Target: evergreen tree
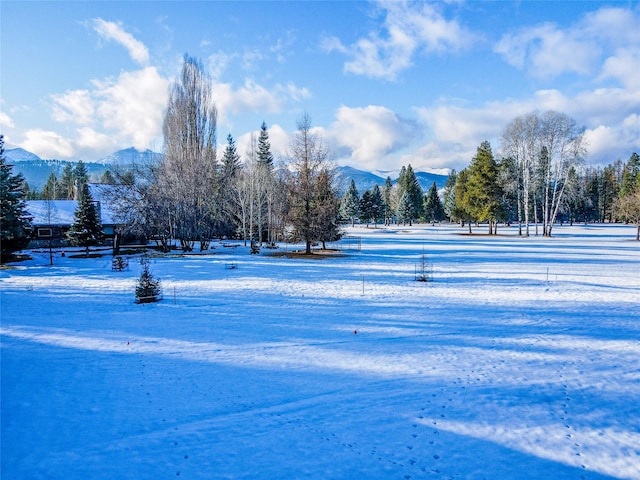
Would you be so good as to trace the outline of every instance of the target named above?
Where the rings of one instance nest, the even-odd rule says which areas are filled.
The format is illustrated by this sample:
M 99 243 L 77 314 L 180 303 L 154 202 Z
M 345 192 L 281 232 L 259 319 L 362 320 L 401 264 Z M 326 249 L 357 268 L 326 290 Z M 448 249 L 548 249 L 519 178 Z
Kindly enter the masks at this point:
M 443 207 L 445 215 L 451 222 L 455 217 L 454 213 L 455 209 L 455 188 L 457 173 L 455 169 L 452 169 L 449 175 L 445 184 L 444 195 L 444 203 Z
M 333 242 L 339 240 L 341 236 L 337 220 L 339 207 L 339 201 L 333 186 L 335 173 L 334 169 L 327 166 L 321 169 L 317 179 L 315 201 L 316 216 L 315 221 L 317 230 L 316 234 L 316 238 L 322 242 L 322 248 L 326 249 L 326 242 Z
M 67 200 L 74 198 L 74 169 L 71 163 L 67 163 L 64 168 L 60 179 L 58 183 L 57 191 L 57 195 L 56 199 Z
M 0 242 L 1 246 L 0 257 L 0 262 L 4 263 L 13 253 L 22 249 L 28 245 L 31 228 L 31 218 L 26 210 L 24 184 L 24 177 L 20 174 L 12 175 L 12 165 L 7 164 L 4 152 L 4 137 L 0 134 Z
M 522 230 L 521 213 L 518 207 L 519 204 L 518 197 L 521 193 L 519 186 L 519 181 L 518 166 L 515 160 L 511 157 L 506 157 L 501 159 L 497 162 L 498 170 L 498 182 L 502 196 L 501 202 L 502 204 L 500 219 L 506 222 L 510 222 L 517 219 L 519 226 L 518 236 L 522 236 Z
M 100 184 L 109 185 L 113 185 L 117 184 L 117 182 L 110 170 L 106 170 L 103 174 L 100 179 Z
M 424 197 L 423 191 L 419 183 L 411 165 L 409 164 L 406 169 L 406 172 L 403 178 L 403 187 L 408 196 L 412 206 L 411 213 L 412 211 L 412 218 L 407 219 L 411 225 L 412 220 L 420 217 L 422 213 L 423 195 Z
M 381 191 L 379 187 L 375 185 L 372 190 L 371 194 L 372 212 L 372 216 L 374 223 L 375 227 L 379 221 L 384 221 L 385 209 L 385 204 L 383 196 Z
M 40 197 L 44 200 L 54 200 L 58 198 L 58 181 L 54 172 L 51 172 L 43 189 Z
M 640 188 L 640 155 L 634 152 L 630 157 L 624 168 L 623 173 L 622 182 L 619 194 L 621 198 L 629 194 L 633 191 Z
M 267 166 L 269 170 L 272 170 L 274 161 L 269 140 L 269 137 L 266 123 L 263 121 L 258 139 L 258 148 L 257 155 L 259 164 Z
M 128 186 L 134 186 L 136 181 L 136 174 L 131 170 L 127 170 L 127 171 L 121 174 L 117 174 L 117 183 L 121 185 Z
M 424 198 L 424 217 L 427 221 L 431 221 L 433 223 L 444 220 L 445 216 L 443 205 L 438 195 L 437 185 L 434 181 L 428 192 Z
M 353 227 L 355 221 L 355 217 L 359 215 L 360 211 L 360 205 L 361 205 L 358 191 L 354 180 L 351 179 L 349 186 L 342 198 L 340 204 L 340 216 L 346 219 L 350 219 Z
M 85 183 L 89 183 L 89 177 L 88 170 L 85 163 L 81 160 L 79 160 L 75 167 L 73 171 L 74 186 L 74 190 L 76 193 L 76 199 L 81 186 Z
M 237 172 L 241 167 L 240 157 L 237 151 L 235 141 L 230 133 L 227 137 L 227 144 L 225 148 L 222 160 L 222 170 L 223 182 L 227 182 L 234 177 Z
M 609 165 L 605 167 L 600 176 L 599 193 L 599 197 L 598 202 L 600 211 L 599 212 L 600 221 L 603 222 L 607 221 L 611 223 L 614 219 L 614 202 L 618 197 L 618 191 L 619 187 L 616 181 L 613 166 Z
M 467 184 L 467 191 L 464 200 L 465 209 L 470 213 L 472 217 L 479 221 L 487 221 L 489 224 L 489 234 L 495 233 L 494 228 L 501 210 L 501 200 L 502 194 L 498 182 L 498 167 L 493 155 L 489 142 L 485 141 L 478 147 L 476 155 L 473 159 L 469 167 L 469 178 Z
M 407 170 L 406 166 L 402 166 L 396 183 L 397 183 L 400 187 L 404 192 L 406 189 L 406 178 Z
M 469 171 L 466 167 L 457 174 L 455 188 L 455 207 L 453 212 L 454 218 L 460 222 L 463 227 L 465 222 L 467 222 L 469 226 L 469 233 L 472 233 L 471 228 L 471 222 L 473 218 L 467 207 L 466 199 L 468 188 Z
M 397 214 L 398 220 L 405 224 L 408 222 L 410 226 L 412 221 L 415 215 L 413 208 L 413 204 L 409 195 L 405 190 L 402 195 L 398 204 L 397 210 Z
M 360 211 L 360 220 L 366 223 L 368 229 L 368 224 L 373 220 L 374 216 L 373 209 L 373 205 L 371 192 L 367 190 L 363 194 L 360 200 L 359 213 Z
M 27 181 L 23 179 L 22 186 L 22 190 L 23 190 L 25 197 L 24 195 L 25 200 L 39 200 L 40 198 L 40 193 L 35 188 L 31 188 Z
M 136 288 L 136 303 L 151 303 L 157 301 L 159 296 L 161 293 L 161 283 L 159 279 L 154 278 L 149 267 L 150 263 L 147 258 L 143 258 L 141 261 L 142 270 Z
M 85 183 L 80 186 L 78 198 L 78 203 L 74 215 L 74 222 L 67 233 L 67 237 L 72 245 L 85 247 L 87 258 L 89 255 L 89 247 L 99 244 L 103 237 L 102 226 L 98 211 L 89 190 L 88 185 Z
M 393 185 L 390 177 L 387 176 L 382 192 L 383 199 L 384 205 L 384 211 L 383 216 L 385 225 L 389 224 L 392 220 L 394 215 L 394 209 L 392 206 L 392 191 Z

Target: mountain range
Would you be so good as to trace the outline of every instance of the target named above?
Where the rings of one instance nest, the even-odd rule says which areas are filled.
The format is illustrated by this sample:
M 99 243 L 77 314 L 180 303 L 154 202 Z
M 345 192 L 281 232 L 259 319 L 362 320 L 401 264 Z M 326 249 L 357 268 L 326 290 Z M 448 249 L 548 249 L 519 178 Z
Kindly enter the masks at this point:
M 59 178 L 67 164 L 75 166 L 78 162 L 65 160 L 49 159 L 42 159 L 35 154 L 21 148 L 9 149 L 4 152 L 7 162 L 13 165 L 13 172 L 22 174 L 31 188 L 41 190 L 52 172 Z M 119 167 L 126 168 L 133 164 L 157 161 L 162 158 L 162 154 L 148 150 L 140 151 L 131 147 L 113 153 L 96 162 L 85 162 L 90 177 L 97 178 L 101 177 L 104 172 Z M 389 172 L 368 172 L 348 166 L 339 166 L 337 170 L 338 189 L 342 192 L 346 190 L 352 178 L 361 194 L 377 185 L 381 187 L 385 184 L 386 176 L 381 175 L 388 173 L 394 184 L 397 179 L 397 173 Z M 447 175 L 415 171 L 416 176 L 425 193 L 435 182 L 439 190 L 443 189 L 447 179 Z

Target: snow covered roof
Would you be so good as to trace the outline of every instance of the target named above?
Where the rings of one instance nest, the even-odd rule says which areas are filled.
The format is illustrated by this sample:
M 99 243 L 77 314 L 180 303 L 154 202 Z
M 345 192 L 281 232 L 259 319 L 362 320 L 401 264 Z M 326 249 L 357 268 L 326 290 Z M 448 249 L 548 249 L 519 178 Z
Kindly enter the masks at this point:
M 32 200 L 26 202 L 26 209 L 33 218 L 32 224 L 36 226 L 41 225 L 53 225 L 64 226 L 71 225 L 74 221 L 74 215 L 77 205 L 77 200 Z M 101 219 L 102 225 L 112 225 L 116 224 L 115 216 L 109 207 L 108 202 L 102 200 L 97 202 Z
M 32 200 L 26 202 L 26 209 L 33 218 L 32 224 L 36 225 L 71 225 L 73 222 L 77 201 L 73 200 Z

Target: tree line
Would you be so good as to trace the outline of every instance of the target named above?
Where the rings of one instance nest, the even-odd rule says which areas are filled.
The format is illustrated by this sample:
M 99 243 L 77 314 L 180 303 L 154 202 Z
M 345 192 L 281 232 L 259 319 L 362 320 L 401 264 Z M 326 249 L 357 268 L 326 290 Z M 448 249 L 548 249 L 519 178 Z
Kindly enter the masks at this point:
M 353 179 L 340 200 L 340 217 L 343 222 L 347 221 L 354 225 L 356 218 L 360 222 L 369 225 L 400 223 L 411 225 L 414 221 L 437 222 L 444 220 L 445 216 L 443 204 L 439 197 L 436 183 L 434 182 L 425 195 L 411 165 L 401 167 L 398 180 L 394 184 L 389 176 L 385 179 L 385 184 L 381 187 L 376 185 L 371 189 L 364 192 L 360 195 Z
M 583 133 L 574 120 L 559 112 L 532 113 L 514 118 L 503 130 L 500 156 L 494 155 L 490 142 L 481 142 L 468 167 L 450 173 L 441 198 L 435 182 L 425 195 L 410 164 L 403 168 L 395 184 L 388 176 L 383 186 L 376 186 L 360 195 L 353 180 L 340 198 L 336 186 L 336 173 L 329 151 L 306 113 L 299 116 L 286 159 L 276 165 L 270 146 L 267 124 L 263 122 L 257 135 L 252 134 L 248 150 L 242 158 L 230 133 L 221 158 L 217 158 L 217 111 L 212 99 L 212 83 L 199 60 L 185 54 L 181 76 L 171 87 L 163 125 L 164 146 L 162 159 L 135 165 L 133 170 L 106 172 L 100 181 L 111 186 L 105 191 L 121 226 L 119 233 L 154 240 L 167 252 L 175 239 L 184 251 L 192 251 L 196 244 L 206 250 L 213 238 L 237 238 L 262 244 L 285 240 L 304 241 L 307 254 L 314 243 L 336 241 L 340 236 L 340 222 L 385 223 L 437 222 L 448 219 L 471 229 L 473 223 L 487 222 L 490 234 L 496 234 L 498 222 L 517 223 L 520 235 L 529 236 L 532 224 L 536 232 L 549 237 L 556 222 L 629 222 L 638 225 L 636 238 L 640 240 L 640 157 L 634 152 L 626 163 L 619 160 L 603 168 L 584 167 L 583 159 L 587 151 Z M 78 199 L 75 222 L 68 235 L 70 242 L 86 247 L 101 241 L 99 217 L 87 186 L 87 169 L 81 160 L 74 168 L 67 164 L 59 180 L 52 172 L 39 197 L 46 200 Z M 4 139 L 0 136 L 0 193 L 2 200 L 2 259 L 28 245 L 31 225 L 25 206 L 28 190 L 22 175 L 13 175 L 4 157 Z
M 640 157 L 634 152 L 626 163 L 619 160 L 603 168 L 592 168 L 584 165 L 586 146 L 582 129 L 577 127 L 575 120 L 562 113 L 548 111 L 542 114 L 535 112 L 517 117 L 504 128 L 500 156 L 496 158 L 489 143 L 485 141 L 479 147 L 469 166 L 459 172 L 451 171 L 444 192 L 444 207 L 447 217 L 462 224 L 468 223 L 470 231 L 472 222 L 486 222 L 489 226 L 489 233 L 496 233 L 497 222 L 518 223 L 519 235 L 529 236 L 532 225 L 537 235 L 551 236 L 553 227 L 559 222 L 626 222 L 638 225 L 637 240 L 640 235 Z
M 452 169 L 440 198 L 435 182 L 425 195 L 422 190 L 410 165 L 403 167 L 395 184 L 387 177 L 384 187 L 376 186 L 360 195 L 353 179 L 340 201 L 340 216 L 353 225 L 356 219 L 367 224 L 400 222 L 410 224 L 414 221 L 433 222 L 445 220 L 467 225 L 471 234 L 472 224 L 487 223 L 490 235 L 497 233 L 498 222 L 509 224 L 517 222 L 520 236 L 529 236 L 531 227 L 535 228 L 535 235 L 551 236 L 553 226 L 559 222 L 626 222 L 638 225 L 636 238 L 640 240 L 640 156 L 634 152 L 626 163 L 619 160 L 603 168 L 585 167 L 586 145 L 583 132 L 573 119 L 562 113 L 549 111 L 542 113 L 534 112 L 515 118 L 504 128 L 501 141 L 501 153 L 495 156 L 489 141 L 482 142 L 468 166 L 459 172 Z

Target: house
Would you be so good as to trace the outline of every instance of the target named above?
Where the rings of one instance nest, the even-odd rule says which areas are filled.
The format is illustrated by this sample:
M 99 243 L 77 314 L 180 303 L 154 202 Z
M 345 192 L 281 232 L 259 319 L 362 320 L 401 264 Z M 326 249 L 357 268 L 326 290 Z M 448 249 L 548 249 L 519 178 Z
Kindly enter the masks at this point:
M 74 216 L 78 201 L 74 200 L 32 200 L 26 202 L 26 209 L 33 218 L 32 222 L 33 230 L 29 248 L 54 247 L 65 247 L 69 245 L 66 235 L 74 221 Z M 118 234 L 120 225 L 117 220 L 115 212 L 111 209 L 108 195 L 109 185 L 89 184 L 90 192 L 95 204 L 102 223 L 104 238 L 104 245 L 122 245 L 133 244 L 138 245 L 147 242 L 137 238 L 123 238 Z

